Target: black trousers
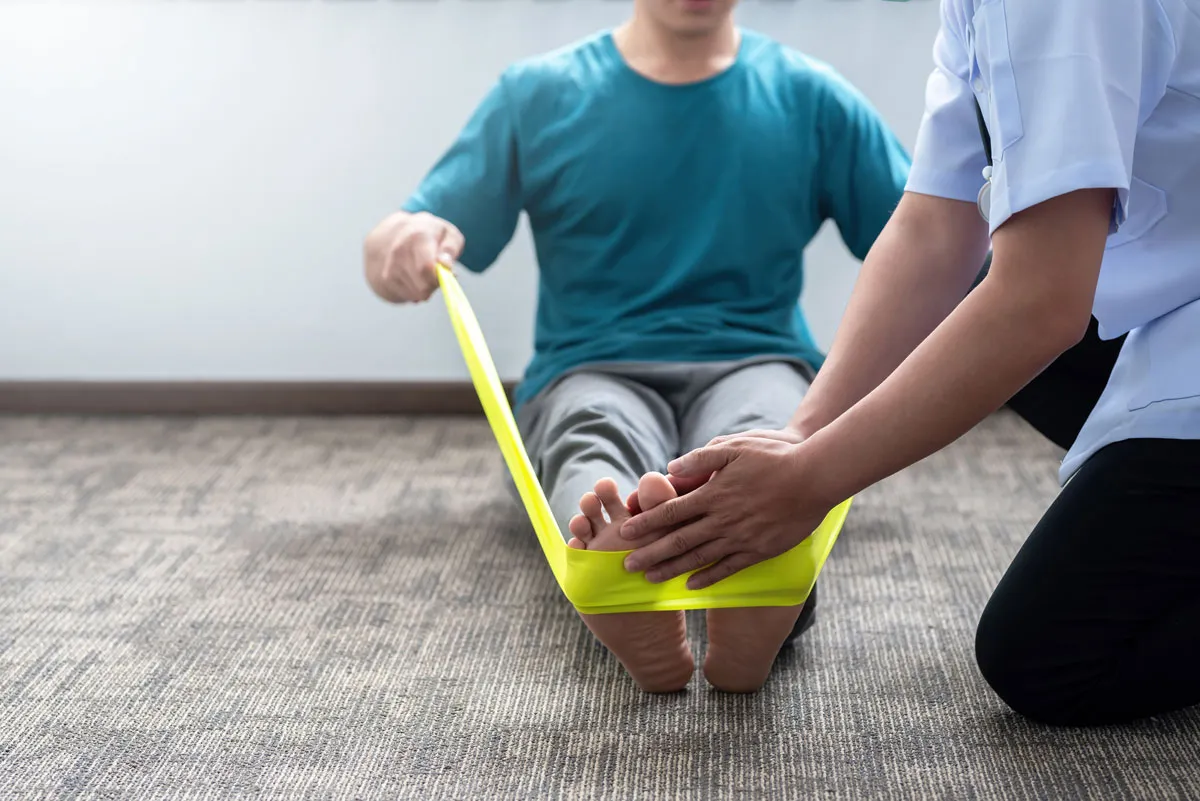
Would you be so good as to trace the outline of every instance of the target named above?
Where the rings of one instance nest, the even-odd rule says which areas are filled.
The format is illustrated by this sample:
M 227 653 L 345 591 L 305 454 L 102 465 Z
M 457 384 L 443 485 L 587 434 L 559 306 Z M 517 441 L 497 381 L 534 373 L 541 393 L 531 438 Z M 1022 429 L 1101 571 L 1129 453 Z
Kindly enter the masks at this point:
M 1080 726 L 1119 723 L 1200 704 L 1200 440 L 1139 440 L 1116 442 L 1091 457 L 1061 492 L 1023 545 L 986 606 L 976 634 L 976 656 L 982 675 L 1012 710 L 1046 724 Z M 1051 440 L 1066 448 L 1072 443 L 1104 387 L 1121 343 L 1099 341 L 1094 323 L 1084 341 L 1064 355 L 1012 400 L 1008 405 Z

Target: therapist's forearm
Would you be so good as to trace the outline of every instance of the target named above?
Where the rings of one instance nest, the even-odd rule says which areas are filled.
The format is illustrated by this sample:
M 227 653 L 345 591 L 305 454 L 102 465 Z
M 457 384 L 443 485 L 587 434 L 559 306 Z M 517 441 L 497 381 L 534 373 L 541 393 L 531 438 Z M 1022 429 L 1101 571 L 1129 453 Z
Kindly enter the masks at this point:
M 1040 302 L 1006 297 L 1004 289 L 986 281 L 927 339 L 882 384 L 837 419 L 809 438 L 804 446 L 814 464 L 822 464 L 819 494 L 833 502 L 850 496 L 947 446 L 997 409 L 1079 338 L 1021 322 L 1054 314 L 1052 309 L 1038 306 Z
M 993 269 L 980 286 L 876 389 L 800 446 L 814 465 L 821 465 L 814 492 L 835 503 L 922 459 L 952 442 L 1001 406 L 1051 362 L 1086 334 L 1107 232 L 1110 192 L 1088 190 L 1050 201 L 1016 218 L 996 233 Z
M 825 426 L 877 387 L 955 309 L 969 289 L 985 259 L 987 247 L 986 226 L 979 217 L 975 205 L 907 193 L 865 260 L 826 363 L 789 424 L 807 438 Z

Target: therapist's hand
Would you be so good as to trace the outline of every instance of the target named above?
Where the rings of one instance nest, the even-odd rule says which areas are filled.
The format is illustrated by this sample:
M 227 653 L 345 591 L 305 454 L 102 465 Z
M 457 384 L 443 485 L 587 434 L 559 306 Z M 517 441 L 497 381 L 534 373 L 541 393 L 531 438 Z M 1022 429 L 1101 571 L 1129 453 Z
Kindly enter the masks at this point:
M 727 438 L 681 457 L 668 467 L 674 482 L 705 482 L 687 494 L 631 518 L 622 528 L 622 536 L 633 540 L 656 532 L 663 535 L 659 540 L 628 555 L 625 564 L 629 572 L 646 572 L 647 580 L 658 583 L 699 569 L 688 581 L 689 589 L 703 589 L 749 566 L 785 553 L 808 537 L 838 502 L 823 498 L 814 479 L 815 473 L 803 446 L 778 438 L 740 436 Z
M 734 439 L 747 438 L 759 438 L 797 444 L 803 441 L 805 437 L 797 430 L 788 427 L 780 430 L 768 429 L 758 429 L 731 435 L 724 435 L 713 438 L 707 445 L 711 446 Z M 710 474 L 691 475 L 683 476 L 668 473 L 667 478 L 679 496 L 692 492 L 708 481 Z M 626 505 L 631 515 L 638 515 L 642 513 L 636 488 L 627 498 Z
M 788 427 L 780 430 L 768 429 L 758 429 L 736 434 L 719 436 L 712 439 L 708 444 L 710 446 L 728 442 L 735 439 L 754 438 L 773 440 L 793 444 L 798 444 L 804 441 L 805 436 L 796 429 Z
M 708 480 L 708 476 L 690 477 L 675 476 L 668 474 L 666 477 L 675 490 L 677 495 L 682 496 L 693 491 L 704 484 Z M 642 513 L 638 495 L 638 490 L 634 489 L 627 498 L 626 505 L 631 515 L 637 515 Z

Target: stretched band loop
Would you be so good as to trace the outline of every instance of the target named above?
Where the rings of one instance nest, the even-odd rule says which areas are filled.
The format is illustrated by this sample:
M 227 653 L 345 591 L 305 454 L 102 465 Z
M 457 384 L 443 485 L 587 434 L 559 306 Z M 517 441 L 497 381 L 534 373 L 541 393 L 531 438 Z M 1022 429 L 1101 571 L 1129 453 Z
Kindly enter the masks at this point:
M 629 551 L 611 552 L 572 549 L 566 545 L 527 454 L 502 385 L 473 311 L 451 270 L 439 265 L 439 282 L 460 347 L 481 403 L 551 570 L 568 601 L 584 614 L 766 606 L 794 606 L 805 602 L 837 538 L 852 503 L 849 499 L 834 509 L 811 536 L 786 553 L 743 570 L 705 590 L 693 591 L 686 588 L 686 575 L 661 584 L 651 584 L 643 575 L 626 572 L 622 562 Z

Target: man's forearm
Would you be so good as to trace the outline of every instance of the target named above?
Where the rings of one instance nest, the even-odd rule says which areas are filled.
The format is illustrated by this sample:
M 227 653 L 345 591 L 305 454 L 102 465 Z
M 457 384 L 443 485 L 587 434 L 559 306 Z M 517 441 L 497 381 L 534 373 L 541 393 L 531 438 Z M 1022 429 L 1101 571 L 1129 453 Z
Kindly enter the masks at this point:
M 973 204 L 907 194 L 866 259 L 826 363 L 789 425 L 807 437 L 824 427 L 882 383 L 911 352 L 952 312 L 968 291 L 985 259 L 987 246 L 986 228 Z

